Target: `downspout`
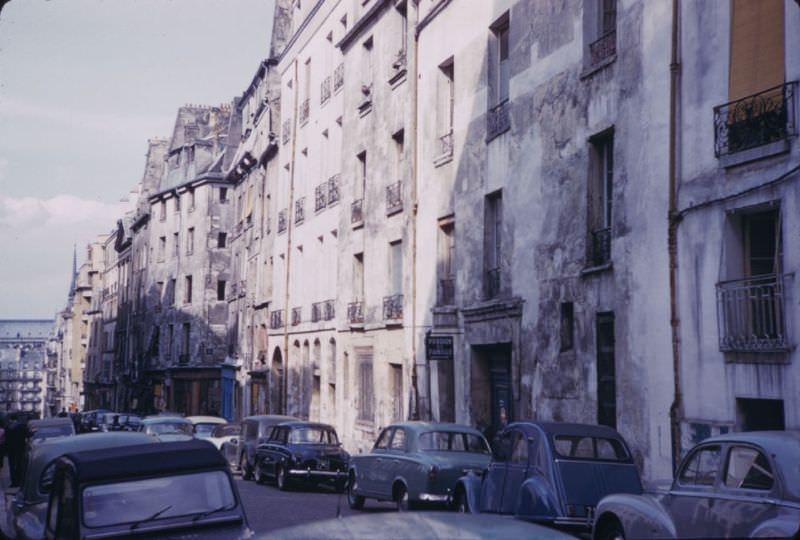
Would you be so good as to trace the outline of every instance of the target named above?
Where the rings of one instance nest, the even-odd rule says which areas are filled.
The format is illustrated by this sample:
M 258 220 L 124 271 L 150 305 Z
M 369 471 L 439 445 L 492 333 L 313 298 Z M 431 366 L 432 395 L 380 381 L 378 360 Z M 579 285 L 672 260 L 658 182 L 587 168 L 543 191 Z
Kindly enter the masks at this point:
M 298 63 L 296 59 L 293 63 L 294 67 L 293 81 L 294 97 L 293 109 L 290 169 L 290 178 L 288 194 L 287 214 L 287 240 L 285 274 L 284 314 L 286 318 L 283 322 L 284 336 L 284 371 L 282 382 L 283 413 L 288 414 L 289 400 L 288 396 L 289 360 L 289 342 L 288 323 L 290 294 L 289 290 L 290 282 L 290 270 L 292 243 L 293 221 L 294 214 L 292 210 L 295 172 L 296 144 L 296 136 L 298 124 L 298 99 L 299 95 L 298 70 Z
M 678 278 L 678 227 L 681 217 L 677 209 L 677 122 L 680 67 L 679 48 L 679 0 L 672 0 L 671 56 L 670 67 L 669 158 L 668 182 L 669 186 L 668 237 L 670 306 L 670 318 L 672 349 L 674 392 L 674 396 L 670 411 L 672 458 L 672 468 L 674 472 L 681 457 L 682 440 L 681 425 L 683 410 L 681 379 L 680 328 L 677 282 Z
M 411 219 L 410 228 L 412 259 L 411 263 L 412 271 L 411 333 L 412 333 L 411 349 L 412 363 L 411 379 L 413 398 L 413 408 L 410 414 L 412 420 L 419 420 L 421 417 L 419 399 L 420 401 L 417 367 L 417 326 L 416 322 L 417 294 L 417 222 L 418 202 L 417 183 L 418 151 L 417 147 L 418 137 L 418 123 L 417 119 L 418 107 L 418 35 L 415 30 L 419 17 L 419 7 L 414 1 L 414 18 L 413 23 L 408 25 L 407 32 L 413 34 L 413 40 L 410 40 L 412 51 L 411 57 L 413 66 L 409 88 L 412 95 L 411 125 L 412 153 L 411 198 Z

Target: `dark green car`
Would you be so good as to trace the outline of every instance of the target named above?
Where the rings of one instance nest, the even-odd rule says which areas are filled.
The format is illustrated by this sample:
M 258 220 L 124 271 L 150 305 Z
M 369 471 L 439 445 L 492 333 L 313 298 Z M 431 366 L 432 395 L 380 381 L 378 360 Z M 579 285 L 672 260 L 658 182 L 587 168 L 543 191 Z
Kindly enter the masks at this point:
M 476 429 L 463 425 L 447 423 L 407 422 L 390 425 L 382 431 L 370 453 L 351 456 L 348 479 L 348 502 L 351 508 L 358 509 L 364 506 L 365 497 L 385 501 L 395 501 L 399 510 L 404 510 L 421 502 L 451 503 L 454 486 L 458 479 L 469 472 L 481 473 L 488 465 L 491 459 L 490 447 L 482 434 Z

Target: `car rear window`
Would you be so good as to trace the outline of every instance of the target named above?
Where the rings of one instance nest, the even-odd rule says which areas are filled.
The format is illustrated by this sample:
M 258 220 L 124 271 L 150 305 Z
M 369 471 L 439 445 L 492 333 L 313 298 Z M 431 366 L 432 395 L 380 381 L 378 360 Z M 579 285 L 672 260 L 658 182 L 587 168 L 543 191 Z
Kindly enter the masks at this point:
M 290 432 L 287 442 L 294 444 L 338 444 L 338 438 L 333 430 L 322 428 L 303 427 L 301 428 L 293 428 Z
M 424 451 L 437 451 L 466 452 L 486 454 L 490 454 L 490 450 L 487 443 L 483 437 L 476 434 L 463 432 L 439 431 L 420 433 L 419 440 L 420 449 Z
M 561 457 L 591 460 L 610 461 L 625 461 L 629 460 L 629 455 L 625 447 L 619 440 L 607 438 L 576 435 L 555 435 L 553 440 L 556 453 Z

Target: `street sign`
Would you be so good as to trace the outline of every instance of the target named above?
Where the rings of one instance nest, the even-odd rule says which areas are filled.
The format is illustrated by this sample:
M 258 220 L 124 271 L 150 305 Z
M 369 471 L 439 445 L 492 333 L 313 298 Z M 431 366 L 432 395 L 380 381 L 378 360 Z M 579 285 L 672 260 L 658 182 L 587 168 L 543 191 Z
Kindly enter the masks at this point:
M 428 360 L 445 360 L 452 361 L 454 357 L 454 353 L 453 336 L 441 336 L 427 335 L 425 343 L 427 356 Z

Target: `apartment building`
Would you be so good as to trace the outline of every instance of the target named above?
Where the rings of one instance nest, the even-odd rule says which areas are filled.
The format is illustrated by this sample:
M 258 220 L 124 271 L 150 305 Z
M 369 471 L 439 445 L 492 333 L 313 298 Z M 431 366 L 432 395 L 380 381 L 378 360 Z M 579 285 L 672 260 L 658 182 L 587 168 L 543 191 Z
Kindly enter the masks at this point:
M 41 416 L 45 413 L 46 400 L 45 373 L 49 341 L 53 333 L 54 324 L 52 320 L 8 319 L 0 321 L 0 406 L 3 412 L 20 411 Z

